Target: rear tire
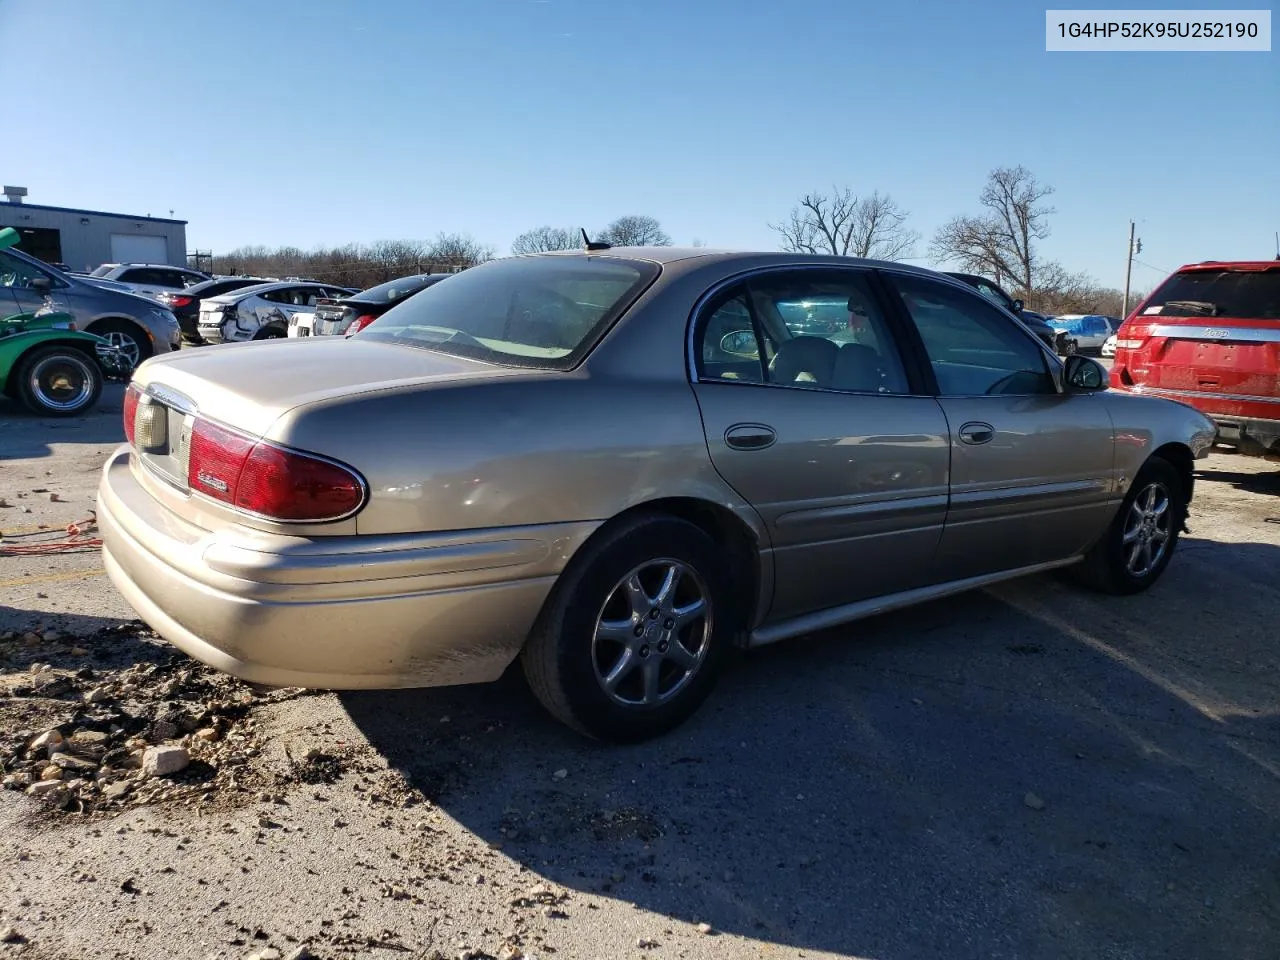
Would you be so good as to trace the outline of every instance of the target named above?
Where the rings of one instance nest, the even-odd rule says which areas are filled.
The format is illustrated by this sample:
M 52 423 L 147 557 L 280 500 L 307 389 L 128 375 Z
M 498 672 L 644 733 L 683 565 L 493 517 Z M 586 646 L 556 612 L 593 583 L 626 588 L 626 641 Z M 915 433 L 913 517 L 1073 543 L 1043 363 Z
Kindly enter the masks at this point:
M 636 742 L 663 734 L 687 720 L 710 694 L 733 642 L 730 578 L 715 543 L 701 529 L 683 520 L 660 515 L 631 518 L 586 546 L 565 570 L 538 619 L 522 654 L 522 665 L 532 691 L 553 716 L 589 737 L 618 743 Z
M 96 362 L 83 353 L 73 348 L 55 346 L 37 350 L 23 357 L 14 374 L 14 389 L 18 399 L 31 411 L 42 416 L 67 417 L 79 415 L 90 409 L 98 402 L 103 386 L 103 376 Z
M 1101 539 L 1094 545 L 1076 570 L 1080 579 L 1094 589 L 1115 595 L 1132 595 L 1146 590 L 1160 578 L 1172 558 L 1186 516 L 1187 502 L 1182 480 L 1176 469 L 1162 457 L 1152 456 L 1140 470 L 1114 519 Z
M 283 338 L 287 338 L 287 331 L 281 328 L 274 326 L 268 326 L 261 329 L 254 335 L 253 340 L 261 340 Z

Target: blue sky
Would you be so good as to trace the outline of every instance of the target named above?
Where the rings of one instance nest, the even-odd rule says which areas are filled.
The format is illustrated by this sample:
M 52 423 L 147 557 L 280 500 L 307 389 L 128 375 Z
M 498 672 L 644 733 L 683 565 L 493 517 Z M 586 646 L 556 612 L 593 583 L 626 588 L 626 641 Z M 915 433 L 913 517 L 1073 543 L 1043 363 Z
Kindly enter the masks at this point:
M 0 76 L 8 105 L 2 182 L 28 186 L 32 202 L 187 218 L 189 246 L 221 251 L 246 243 L 320 245 L 466 231 L 506 253 L 515 234 L 539 224 L 600 226 L 623 212 L 655 215 L 678 243 L 770 249 L 777 243 L 767 224 L 781 220 L 802 193 L 836 184 L 891 193 L 926 240 L 949 215 L 971 211 L 990 168 L 1021 163 L 1057 189 L 1046 254 L 1113 286 L 1122 284 L 1127 220 L 1136 218 L 1144 245 L 1134 283 L 1145 289 L 1180 262 L 1272 255 L 1280 217 L 1280 53 L 1114 54 L 1044 52 L 1044 5 L 992 3 L 711 0 L 363 0 L 0 0 Z

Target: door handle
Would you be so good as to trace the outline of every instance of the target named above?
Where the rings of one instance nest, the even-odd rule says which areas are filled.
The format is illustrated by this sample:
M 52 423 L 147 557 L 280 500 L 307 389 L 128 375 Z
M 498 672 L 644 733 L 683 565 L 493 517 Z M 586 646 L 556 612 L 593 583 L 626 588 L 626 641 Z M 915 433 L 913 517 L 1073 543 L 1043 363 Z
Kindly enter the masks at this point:
M 961 426 L 959 430 L 959 436 L 962 442 L 972 445 L 981 445 L 989 442 L 994 438 L 995 430 L 990 424 L 979 422 L 970 422 Z
M 768 448 L 774 444 L 777 438 L 776 433 L 771 427 L 761 424 L 737 424 L 728 428 L 724 435 L 725 443 L 731 448 L 741 450 L 756 450 Z

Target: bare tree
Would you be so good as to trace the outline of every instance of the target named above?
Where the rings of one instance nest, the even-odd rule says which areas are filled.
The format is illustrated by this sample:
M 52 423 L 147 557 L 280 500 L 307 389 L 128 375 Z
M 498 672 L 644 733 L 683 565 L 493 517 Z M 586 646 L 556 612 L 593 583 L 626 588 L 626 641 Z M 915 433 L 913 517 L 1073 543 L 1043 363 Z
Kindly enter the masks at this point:
M 441 233 L 430 243 L 428 257 L 437 264 L 468 268 L 493 259 L 495 254 L 494 249 L 477 241 L 468 234 L 454 233 Z
M 888 195 L 882 195 L 877 191 L 864 198 L 857 198 L 848 187 L 833 187 L 831 194 L 813 193 L 805 195 L 783 223 L 769 226 L 781 236 L 781 248 L 789 252 L 897 260 L 910 257 L 920 236 L 904 225 L 909 214 Z
M 658 220 L 652 217 L 643 215 L 625 215 L 616 219 L 606 227 L 596 239 L 614 246 L 671 246 L 672 240 L 663 230 Z
M 581 233 L 575 228 L 560 228 L 544 225 L 525 232 L 516 237 L 512 244 L 512 253 L 518 255 L 570 249 L 574 249 L 582 246 Z
M 993 169 L 979 199 L 984 213 L 955 217 L 940 228 L 931 243 L 931 253 L 936 262 L 953 262 L 970 271 L 990 276 L 999 283 L 1010 283 L 1024 297 L 1030 297 L 1037 288 L 1038 272 L 1051 273 L 1050 264 L 1040 264 L 1035 243 L 1049 236 L 1048 217 L 1056 211 L 1042 202 L 1054 192 L 1052 186 L 1041 184 L 1025 166 Z

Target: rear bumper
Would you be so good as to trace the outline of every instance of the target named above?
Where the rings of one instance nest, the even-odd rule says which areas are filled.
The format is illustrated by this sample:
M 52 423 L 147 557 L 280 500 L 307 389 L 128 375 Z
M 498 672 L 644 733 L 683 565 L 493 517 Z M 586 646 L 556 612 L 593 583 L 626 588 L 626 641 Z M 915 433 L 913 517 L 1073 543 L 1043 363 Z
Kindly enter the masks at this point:
M 127 446 L 112 455 L 100 479 L 98 516 L 105 568 L 116 587 L 143 619 L 165 639 L 198 660 L 253 683 L 333 689 L 366 689 L 463 684 L 496 680 L 518 654 L 537 615 L 569 556 L 597 526 L 593 523 L 427 534 L 380 536 L 286 537 L 236 527 L 212 532 L 188 523 L 150 494 L 131 466 Z
M 1233 417 L 1221 414 L 1208 414 L 1218 427 L 1217 443 L 1237 448 L 1240 452 L 1261 456 L 1280 457 L 1280 420 Z

